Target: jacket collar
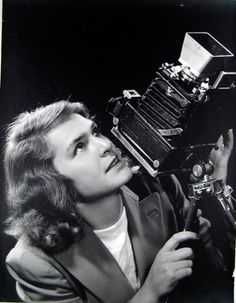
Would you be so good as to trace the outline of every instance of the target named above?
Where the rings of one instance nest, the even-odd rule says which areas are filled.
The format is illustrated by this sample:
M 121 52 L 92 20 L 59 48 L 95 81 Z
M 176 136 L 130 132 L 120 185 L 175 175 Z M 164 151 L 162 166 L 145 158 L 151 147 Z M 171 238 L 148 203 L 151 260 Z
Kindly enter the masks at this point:
M 135 292 L 114 258 L 108 250 L 87 224 L 83 223 L 83 236 L 81 240 L 70 247 L 69 249 L 54 256 L 56 260 L 60 262 L 66 269 L 80 281 L 83 285 L 103 302 L 115 303 L 126 302 L 133 296 Z M 164 238 L 162 237 L 164 223 L 160 203 L 160 196 L 156 193 L 152 194 L 139 203 L 139 197 L 125 186 L 121 190 L 126 209 L 128 220 L 128 227 L 135 258 L 138 274 L 142 284 L 149 269 L 155 257 L 157 251 L 163 244 Z M 158 240 L 163 238 L 163 242 Z

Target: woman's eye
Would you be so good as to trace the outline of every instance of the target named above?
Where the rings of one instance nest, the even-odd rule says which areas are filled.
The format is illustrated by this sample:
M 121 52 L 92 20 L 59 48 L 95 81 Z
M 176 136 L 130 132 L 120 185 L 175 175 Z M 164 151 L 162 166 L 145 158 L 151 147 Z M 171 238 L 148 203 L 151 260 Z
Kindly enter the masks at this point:
M 81 142 L 76 145 L 74 154 L 75 154 L 84 150 L 86 146 L 86 144 Z

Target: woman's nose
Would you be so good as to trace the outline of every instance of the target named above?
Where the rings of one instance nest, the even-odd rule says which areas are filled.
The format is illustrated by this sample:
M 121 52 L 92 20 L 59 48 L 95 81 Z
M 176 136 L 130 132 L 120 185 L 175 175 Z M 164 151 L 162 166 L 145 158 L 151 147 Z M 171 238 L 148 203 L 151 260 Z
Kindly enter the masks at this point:
M 111 141 L 106 137 L 105 136 L 97 138 L 99 139 L 99 152 L 102 157 L 104 157 L 108 154 L 109 154 L 112 148 L 112 144 Z

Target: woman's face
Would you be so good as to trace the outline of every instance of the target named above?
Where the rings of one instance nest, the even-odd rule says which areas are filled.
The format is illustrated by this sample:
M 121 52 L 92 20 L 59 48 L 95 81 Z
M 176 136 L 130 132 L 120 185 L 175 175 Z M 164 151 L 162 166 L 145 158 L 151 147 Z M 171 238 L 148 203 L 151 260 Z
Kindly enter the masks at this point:
M 121 186 L 128 182 L 132 175 L 132 170 L 128 167 L 118 151 L 109 139 L 100 134 L 96 125 L 93 121 L 78 114 L 73 114 L 68 120 L 60 124 L 52 130 L 48 132 L 46 139 L 54 154 L 53 165 L 59 173 L 72 180 L 81 198 L 86 202 L 91 202 L 102 197 L 110 194 L 117 190 Z

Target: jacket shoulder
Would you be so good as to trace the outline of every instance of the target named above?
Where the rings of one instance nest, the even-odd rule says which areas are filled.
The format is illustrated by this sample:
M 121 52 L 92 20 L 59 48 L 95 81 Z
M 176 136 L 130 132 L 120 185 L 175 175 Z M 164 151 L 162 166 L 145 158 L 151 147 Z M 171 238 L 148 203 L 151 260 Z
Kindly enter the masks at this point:
M 30 246 L 25 238 L 20 238 L 13 249 L 10 251 L 6 258 L 6 264 L 11 267 L 18 271 L 22 271 L 22 274 L 26 274 L 27 272 L 31 272 L 31 276 L 35 271 L 37 273 L 37 277 L 40 272 L 44 272 L 49 270 L 50 266 L 51 265 L 47 262 L 47 258 L 45 254 L 39 249 L 35 247 Z
M 62 300 L 74 297 L 74 294 L 65 278 L 49 261 L 49 257 L 38 248 L 30 246 L 24 238 L 20 238 L 13 249 L 9 253 L 6 258 L 6 265 L 8 270 L 11 275 L 17 282 L 17 292 L 21 299 L 25 300 L 25 298 L 38 301 L 43 300 Z

